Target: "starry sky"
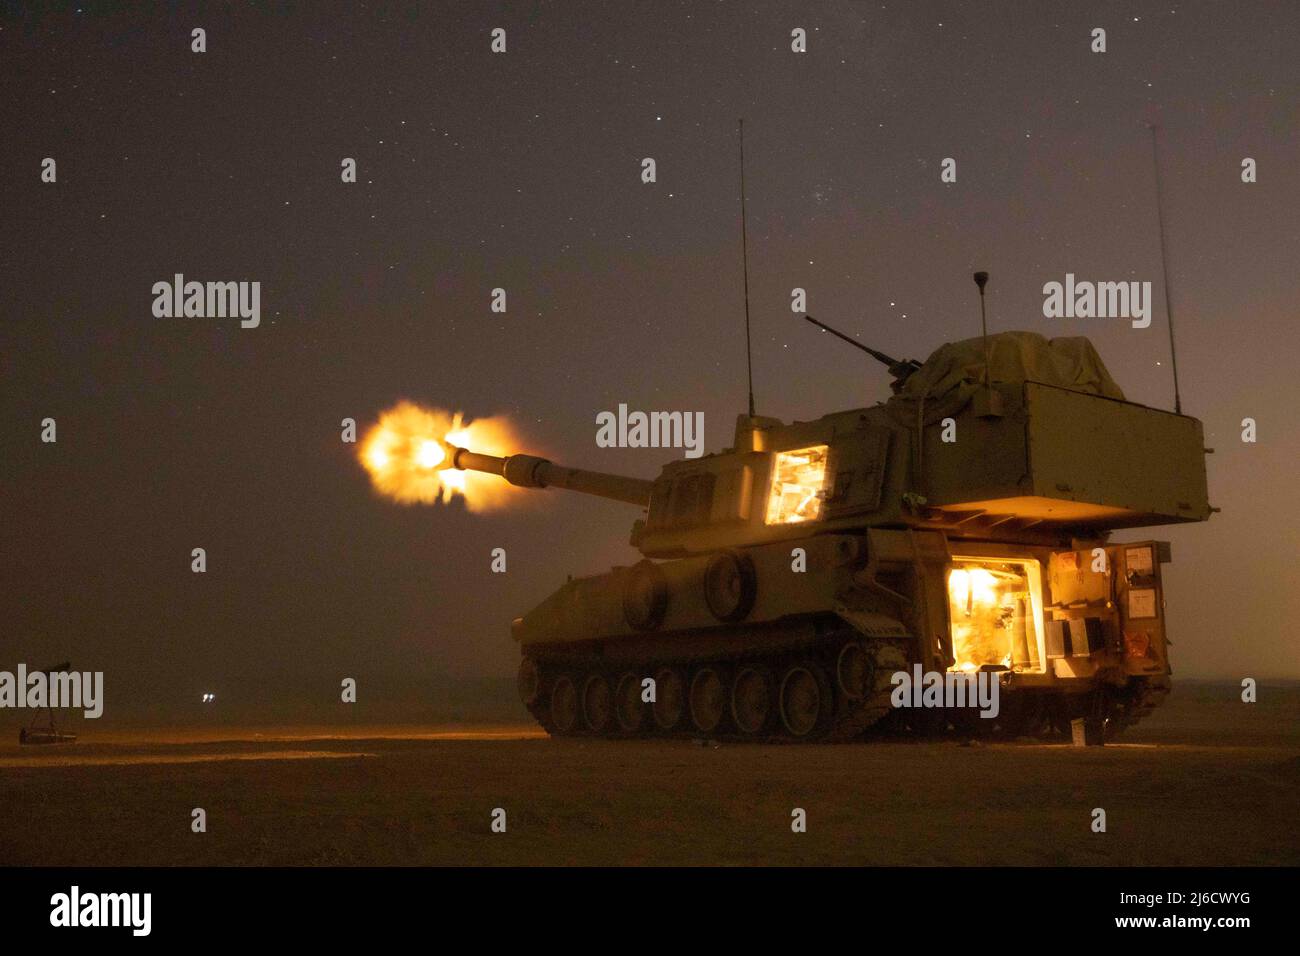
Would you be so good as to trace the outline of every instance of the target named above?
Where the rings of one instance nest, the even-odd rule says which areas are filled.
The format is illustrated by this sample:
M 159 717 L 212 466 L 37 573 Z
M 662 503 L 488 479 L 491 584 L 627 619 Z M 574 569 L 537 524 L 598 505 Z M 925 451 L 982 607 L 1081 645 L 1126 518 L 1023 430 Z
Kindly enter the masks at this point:
M 366 424 L 399 399 L 512 419 L 530 451 L 573 465 L 653 478 L 664 451 L 596 447 L 594 414 L 618 407 L 704 411 L 706 449 L 728 446 L 745 383 L 736 119 L 745 117 L 754 378 L 758 412 L 791 420 L 887 398 L 885 370 L 790 314 L 790 289 L 808 289 L 808 312 L 897 357 L 917 358 L 980 329 L 972 270 L 989 270 L 989 328 L 1089 336 L 1130 400 L 1173 407 L 1148 122 L 1160 125 L 1169 261 L 1184 411 L 1205 421 L 1211 502 L 1223 511 L 1206 524 L 1150 532 L 1174 543 L 1165 583 L 1176 676 L 1300 676 L 1292 622 L 1297 620 L 1297 323 L 1300 319 L 1299 6 L 1287 0 L 1234 5 L 1172 2 L 615 2 L 266 4 L 216 11 L 181 5 L 145 14 L 94 4 L 0 18 L 0 281 L 0 583 L 0 669 L 72 658 L 79 669 L 104 670 L 109 703 L 182 714 L 208 689 L 248 707 L 269 699 L 336 700 L 341 677 L 356 677 L 362 700 L 425 700 L 432 682 L 512 675 L 518 659 L 507 625 L 565 579 L 637 559 L 626 543 L 634 507 L 546 491 L 515 510 L 471 515 L 460 505 L 408 508 L 377 497 L 339 430 L 345 416 Z M 1041 287 L 1070 273 L 1097 280 L 1152 280 L 1156 318 L 1145 331 L 1115 319 L 1044 319 Z M 261 281 L 262 326 L 245 330 L 233 319 L 153 317 L 151 285 L 178 272 L 195 279 Z M 509 573 L 490 573 L 493 547 L 507 548 Z M 207 549 L 208 573 L 190 573 L 191 548 Z M 508 290 L 508 312 L 489 311 L 492 288 Z M 39 442 L 44 417 L 57 419 L 57 444 Z M 40 182 L 42 158 L 57 159 L 57 183 Z M 357 183 L 341 183 L 342 158 L 357 159 Z M 507 53 L 489 51 L 492 28 L 506 29 Z M 1240 441 L 1244 417 L 1258 420 L 1258 442 Z M 192 28 L 206 29 L 207 52 L 191 53 Z M 657 182 L 641 183 L 642 158 L 656 159 Z M 793 28 L 807 30 L 807 53 L 790 51 Z M 1258 182 L 1241 182 L 1242 158 L 1256 160 Z M 1091 53 L 1093 28 L 1107 30 L 1107 52 Z M 956 159 L 957 182 L 940 182 L 943 158 Z

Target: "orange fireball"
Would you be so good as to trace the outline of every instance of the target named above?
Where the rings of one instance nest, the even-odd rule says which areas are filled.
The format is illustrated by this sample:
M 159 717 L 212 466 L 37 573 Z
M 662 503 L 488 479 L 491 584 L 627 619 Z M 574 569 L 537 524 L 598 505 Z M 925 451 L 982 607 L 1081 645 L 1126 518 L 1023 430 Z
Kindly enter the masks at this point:
M 448 446 L 466 447 L 481 453 L 501 456 L 511 454 L 519 445 L 507 420 L 497 417 L 465 421 L 462 415 L 405 401 L 381 413 L 378 422 L 368 430 L 359 447 L 359 458 L 378 492 L 403 504 L 450 502 L 454 496 L 462 496 L 469 511 L 483 511 L 518 500 L 520 490 L 495 475 L 451 469 Z

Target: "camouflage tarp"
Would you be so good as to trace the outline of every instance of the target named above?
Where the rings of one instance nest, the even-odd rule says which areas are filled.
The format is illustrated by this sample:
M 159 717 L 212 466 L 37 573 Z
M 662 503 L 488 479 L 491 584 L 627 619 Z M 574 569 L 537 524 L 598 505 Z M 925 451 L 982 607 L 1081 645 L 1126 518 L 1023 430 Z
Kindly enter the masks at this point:
M 1125 396 L 1110 376 L 1091 342 L 1085 337 L 1063 337 L 1049 340 L 1037 333 L 1021 331 L 994 333 L 988 337 L 990 380 L 995 383 L 1032 381 L 1122 400 Z M 915 425 L 918 414 L 929 424 L 954 414 L 965 406 L 983 380 L 985 360 L 984 338 L 978 337 L 943 345 L 926 360 L 920 369 L 909 376 L 898 391 L 886 404 L 899 421 Z

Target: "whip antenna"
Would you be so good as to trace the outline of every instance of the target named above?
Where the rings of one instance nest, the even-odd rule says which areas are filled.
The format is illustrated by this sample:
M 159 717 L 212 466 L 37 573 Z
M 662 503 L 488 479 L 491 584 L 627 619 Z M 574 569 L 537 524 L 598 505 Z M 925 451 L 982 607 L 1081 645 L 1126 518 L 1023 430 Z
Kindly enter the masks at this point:
M 1156 191 L 1156 208 L 1159 233 L 1164 291 L 1170 344 L 1176 414 L 1181 414 L 1181 402 L 1177 366 L 1173 315 L 1166 250 L 1162 195 L 1160 176 L 1160 165 L 1157 135 L 1157 126 L 1153 124 L 1146 124 L 1151 134 Z
M 747 369 L 748 381 L 748 414 L 752 419 L 755 415 L 755 407 L 752 370 L 752 351 L 750 325 L 747 249 L 747 238 L 745 196 L 744 150 L 743 141 L 743 117 L 739 121 L 741 212 L 743 271 Z
M 984 384 L 987 390 L 989 386 L 989 375 L 990 359 L 985 306 L 985 288 L 990 275 L 985 271 L 976 271 L 973 276 L 974 280 L 978 287 L 980 299 L 983 346 L 985 359 L 984 368 Z

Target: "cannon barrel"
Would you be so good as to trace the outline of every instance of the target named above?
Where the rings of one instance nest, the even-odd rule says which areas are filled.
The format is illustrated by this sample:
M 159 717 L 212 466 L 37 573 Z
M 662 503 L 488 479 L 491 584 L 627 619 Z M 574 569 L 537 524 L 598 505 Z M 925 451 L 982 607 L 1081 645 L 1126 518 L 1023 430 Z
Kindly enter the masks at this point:
M 653 482 L 647 480 L 559 466 L 544 458 L 523 454 L 501 457 L 476 453 L 467 449 L 452 447 L 451 452 L 451 466 L 456 469 L 478 471 L 498 475 L 517 486 L 533 488 L 557 487 L 638 505 L 648 507 Z

